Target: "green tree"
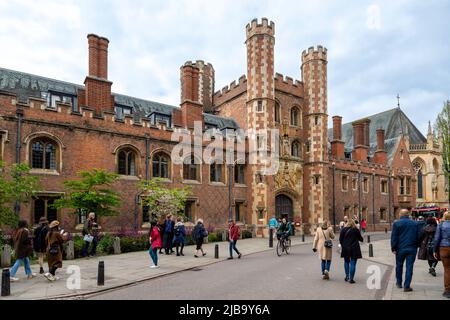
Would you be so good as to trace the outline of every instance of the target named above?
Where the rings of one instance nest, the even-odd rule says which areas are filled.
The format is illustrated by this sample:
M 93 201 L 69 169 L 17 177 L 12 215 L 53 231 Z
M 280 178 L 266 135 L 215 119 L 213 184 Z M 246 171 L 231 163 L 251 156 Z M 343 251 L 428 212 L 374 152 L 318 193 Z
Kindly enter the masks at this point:
M 442 135 L 443 147 L 443 166 L 447 181 L 447 189 L 449 201 L 450 203 L 450 102 L 448 99 L 444 104 L 442 111 L 438 115 L 435 126 L 436 126 L 440 135 Z
M 142 201 L 144 205 L 148 206 L 151 220 L 157 220 L 162 216 L 169 214 L 184 216 L 183 211 L 187 198 L 191 193 L 190 188 L 166 188 L 160 178 L 155 178 L 150 180 L 141 181 L 138 186 L 142 196 Z
M 29 175 L 30 168 L 25 164 L 14 164 L 8 168 L 0 160 L 0 226 L 5 225 L 13 227 L 17 225 L 18 217 L 14 210 L 14 204 L 27 203 L 31 197 L 33 197 L 40 189 L 39 179 L 37 177 Z
M 79 172 L 80 180 L 70 180 L 63 182 L 67 191 L 65 196 L 55 201 L 53 207 L 57 209 L 68 208 L 75 209 L 75 213 L 80 212 L 95 212 L 97 216 L 108 216 L 117 215 L 118 213 L 115 209 L 121 204 L 121 198 L 119 193 L 111 189 L 111 187 L 117 179 L 118 175 L 114 173 L 110 173 L 102 169 L 94 169 L 91 171 L 83 171 Z

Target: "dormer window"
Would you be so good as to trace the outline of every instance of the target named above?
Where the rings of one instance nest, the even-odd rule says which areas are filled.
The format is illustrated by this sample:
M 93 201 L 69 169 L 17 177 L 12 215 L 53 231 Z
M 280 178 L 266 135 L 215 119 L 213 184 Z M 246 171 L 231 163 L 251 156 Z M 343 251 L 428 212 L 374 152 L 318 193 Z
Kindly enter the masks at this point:
M 155 113 L 150 114 L 151 123 L 154 125 L 158 125 L 160 123 L 165 123 L 166 127 L 171 127 L 171 116 L 169 115 L 159 113 L 153 112 Z
M 121 120 L 123 120 L 126 115 L 132 115 L 132 109 L 131 107 L 116 105 L 115 108 L 116 119 Z
M 206 130 L 210 130 L 214 131 L 214 129 L 218 129 L 218 126 L 214 124 L 209 123 L 205 123 L 205 128 Z
M 52 109 L 56 109 L 57 108 L 57 104 L 58 102 L 71 105 L 73 111 L 76 111 L 77 105 L 77 100 L 76 96 L 72 95 L 69 95 L 56 92 L 49 91 L 47 92 L 41 92 L 41 98 L 45 99 L 47 102 L 47 107 Z

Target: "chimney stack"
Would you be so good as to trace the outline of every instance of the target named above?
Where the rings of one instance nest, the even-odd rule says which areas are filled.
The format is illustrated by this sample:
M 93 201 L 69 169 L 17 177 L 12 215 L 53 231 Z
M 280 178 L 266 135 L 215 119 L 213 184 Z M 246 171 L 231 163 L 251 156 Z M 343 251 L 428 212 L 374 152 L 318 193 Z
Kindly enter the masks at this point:
M 89 54 L 88 75 L 85 80 L 85 99 L 86 105 L 94 110 L 96 116 L 102 116 L 103 111 L 114 112 L 114 99 L 111 93 L 112 82 L 107 80 L 108 68 L 108 51 L 109 39 L 93 34 L 87 35 L 88 40 Z
M 377 149 L 375 152 L 373 159 L 374 162 L 380 164 L 387 164 L 387 153 L 385 150 L 384 142 L 385 140 L 385 133 L 384 129 L 380 128 L 376 130 L 377 136 Z
M 200 71 L 196 64 L 188 60 L 180 69 L 181 79 L 181 108 L 182 126 L 186 128 L 193 128 L 195 121 L 203 121 L 203 106 L 200 100 L 201 95 L 200 92 Z M 203 122 L 202 127 L 203 129 Z
M 357 121 L 353 122 L 353 127 L 354 143 L 352 155 L 353 160 L 367 162 L 369 145 L 369 133 L 370 119 L 364 119 Z
M 344 146 L 345 144 L 343 140 L 342 142 L 342 117 L 338 116 L 333 116 L 333 141 L 331 142 L 332 156 L 337 159 L 344 159 L 345 157 Z

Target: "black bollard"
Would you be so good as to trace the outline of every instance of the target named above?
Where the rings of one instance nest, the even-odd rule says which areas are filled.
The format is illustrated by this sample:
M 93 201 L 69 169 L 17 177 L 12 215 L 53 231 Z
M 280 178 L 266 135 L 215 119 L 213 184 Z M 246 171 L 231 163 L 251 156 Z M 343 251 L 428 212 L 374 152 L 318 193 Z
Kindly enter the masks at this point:
M 2 274 L 2 279 L 1 292 L 1 296 L 9 296 L 10 294 L 10 273 L 9 269 L 5 268 L 7 269 L 3 269 Z
M 369 257 L 373 257 L 373 245 L 371 244 L 369 244 Z
M 305 236 L 306 235 L 302 234 L 302 242 L 305 242 Z
M 218 259 L 219 257 L 219 245 L 217 244 L 215 244 L 215 259 Z
M 272 248 L 273 246 L 273 229 L 270 229 L 269 238 L 269 247 Z
M 98 270 L 98 278 L 97 285 L 99 286 L 103 286 L 104 284 L 104 261 L 99 261 Z
M 370 243 L 371 242 L 370 239 L 370 235 L 367 235 L 367 242 Z

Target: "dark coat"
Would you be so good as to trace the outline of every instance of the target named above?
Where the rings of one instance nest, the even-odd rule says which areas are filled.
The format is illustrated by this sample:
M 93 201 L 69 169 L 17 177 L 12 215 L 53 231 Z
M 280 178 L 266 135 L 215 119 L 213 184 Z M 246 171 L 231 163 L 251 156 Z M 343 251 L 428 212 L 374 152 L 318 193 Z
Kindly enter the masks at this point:
M 21 259 L 26 258 L 32 256 L 33 252 L 32 242 L 30 237 L 30 233 L 28 229 L 26 228 L 20 228 L 22 229 L 18 229 L 14 237 L 14 242 L 15 254 L 17 259 Z
M 339 241 L 341 245 L 341 257 L 344 258 L 358 259 L 362 258 L 362 255 L 359 242 L 363 242 L 363 238 L 361 235 L 360 231 L 356 228 L 344 227 L 340 232 Z
M 424 227 L 420 241 L 420 247 L 418 253 L 418 259 L 423 260 L 428 260 L 432 261 L 436 260 L 433 255 L 433 248 L 432 246 L 434 237 L 437 227 L 437 226 L 429 224 Z
M 420 244 L 420 240 L 421 230 L 418 223 L 412 220 L 408 217 L 405 216 L 394 222 L 392 229 L 391 238 L 391 250 L 396 252 L 405 251 L 416 251 Z
M 62 253 L 62 248 L 63 240 L 62 236 L 59 231 L 49 231 L 46 238 L 47 242 L 47 256 L 48 264 L 49 268 L 55 267 L 60 268 L 62 267 L 62 262 L 63 258 Z M 59 249 L 56 255 L 52 255 L 49 251 L 52 246 L 53 246 Z
M 46 236 L 48 232 L 49 228 L 48 225 L 41 225 L 35 229 L 34 232 L 34 239 L 33 243 L 34 251 L 40 253 L 45 253 L 47 248 L 46 245 Z
M 203 240 L 203 238 L 207 236 L 207 232 L 202 223 L 199 223 L 195 225 L 195 226 L 192 233 L 192 237 L 195 242 L 202 240 Z
M 177 232 L 174 233 L 174 237 L 173 242 L 175 245 L 178 244 L 185 244 L 186 229 L 185 228 L 184 224 L 180 222 L 177 222 L 175 226 L 175 230 L 178 230 L 179 234 L 177 236 Z

